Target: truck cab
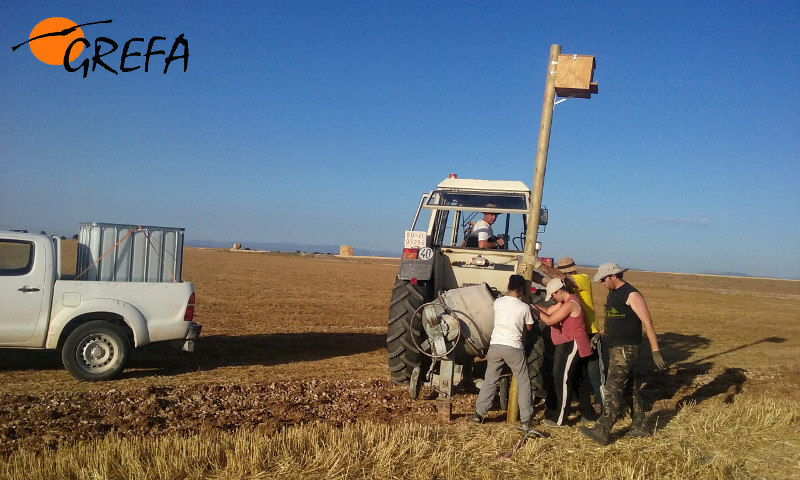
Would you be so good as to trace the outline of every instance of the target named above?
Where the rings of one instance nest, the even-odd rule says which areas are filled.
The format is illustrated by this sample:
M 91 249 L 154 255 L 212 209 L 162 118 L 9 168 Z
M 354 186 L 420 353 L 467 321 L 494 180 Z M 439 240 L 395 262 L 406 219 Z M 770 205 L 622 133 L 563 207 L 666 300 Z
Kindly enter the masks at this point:
M 0 346 L 9 345 L 20 347 L 42 348 L 49 317 L 53 286 L 56 279 L 56 251 L 54 243 L 45 236 L 13 232 L 4 232 L 0 241 L 0 306 Z
M 478 180 L 449 177 L 437 185 L 436 189 L 422 196 L 410 231 L 405 234 L 407 239 L 419 239 L 416 243 L 412 241 L 405 244 L 398 279 L 421 282 L 432 282 L 432 289 L 437 292 L 486 282 L 491 288 L 501 291 L 507 283 L 509 275 L 515 272 L 522 260 L 529 210 L 530 189 L 521 181 Z M 480 248 L 474 226 L 486 213 L 496 214 L 496 219 L 491 227 L 495 237 L 503 239 L 504 246 L 497 248 Z M 542 229 L 546 227 L 548 212 L 544 207 L 540 212 L 538 223 Z

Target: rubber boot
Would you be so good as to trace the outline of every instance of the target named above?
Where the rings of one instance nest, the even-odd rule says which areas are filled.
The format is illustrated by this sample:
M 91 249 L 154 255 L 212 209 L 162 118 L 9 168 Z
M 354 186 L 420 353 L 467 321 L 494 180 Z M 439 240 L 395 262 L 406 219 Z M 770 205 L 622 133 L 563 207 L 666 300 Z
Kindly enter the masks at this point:
M 593 427 L 580 426 L 579 430 L 582 435 L 592 440 L 601 445 L 605 446 L 609 444 L 609 429 L 607 428 L 598 421 Z
M 625 437 L 649 437 L 651 433 L 647 427 L 643 424 L 632 424 L 631 427 Z
M 642 409 L 638 408 L 636 409 L 632 409 L 631 414 L 631 427 L 625 437 L 650 437 L 650 432 L 646 425 L 645 415 Z

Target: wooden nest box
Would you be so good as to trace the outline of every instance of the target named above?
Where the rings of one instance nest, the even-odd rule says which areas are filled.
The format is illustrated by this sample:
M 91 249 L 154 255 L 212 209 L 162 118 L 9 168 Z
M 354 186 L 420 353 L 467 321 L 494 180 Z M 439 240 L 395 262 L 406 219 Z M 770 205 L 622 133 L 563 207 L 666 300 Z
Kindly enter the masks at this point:
M 595 57 L 592 55 L 563 54 L 558 56 L 558 64 L 556 69 L 555 82 L 555 89 L 557 96 L 562 97 L 585 98 L 590 98 L 591 94 L 598 93 L 598 83 L 593 81 L 593 74 L 595 67 Z

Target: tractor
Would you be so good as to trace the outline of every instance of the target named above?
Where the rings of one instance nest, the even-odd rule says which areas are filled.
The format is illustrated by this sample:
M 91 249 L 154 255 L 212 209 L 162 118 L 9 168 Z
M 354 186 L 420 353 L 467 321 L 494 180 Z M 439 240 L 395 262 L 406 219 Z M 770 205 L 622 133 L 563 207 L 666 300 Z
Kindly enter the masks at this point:
M 505 292 L 509 277 L 516 272 L 523 261 L 531 192 L 524 182 L 468 179 L 461 179 L 452 174 L 427 193 L 423 194 L 409 230 L 405 232 L 404 248 L 391 299 L 387 334 L 388 364 L 392 379 L 396 384 L 408 385 L 411 397 L 416 399 L 423 384 L 429 385 L 432 393 L 446 404 L 461 384 L 470 382 L 474 358 L 483 358 L 488 350 L 493 324 L 493 300 Z M 543 395 L 543 382 L 539 374 L 544 348 L 539 334 L 529 336 L 528 359 L 532 388 L 538 396 Z M 489 240 L 495 248 L 480 248 L 474 225 L 488 213 L 497 215 L 492 227 L 495 237 Z M 541 208 L 537 219 L 539 231 L 544 231 L 548 221 L 548 209 Z M 541 289 L 534 285 L 532 289 L 533 302 L 543 301 Z M 440 415 L 449 416 L 445 408 L 440 403 Z M 537 241 L 537 253 L 541 246 Z

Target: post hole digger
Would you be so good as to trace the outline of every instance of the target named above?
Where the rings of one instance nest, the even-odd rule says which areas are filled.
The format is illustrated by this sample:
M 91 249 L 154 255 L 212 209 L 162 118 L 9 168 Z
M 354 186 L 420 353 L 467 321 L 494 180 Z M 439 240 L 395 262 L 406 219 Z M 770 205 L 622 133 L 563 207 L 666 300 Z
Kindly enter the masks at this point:
M 524 446 L 529 437 L 534 436 L 540 438 L 546 438 L 547 435 L 534 428 L 529 428 L 517 427 L 524 432 L 523 436 L 516 442 L 508 452 L 500 457 L 501 460 L 506 461 L 511 461 L 511 457 L 519 450 Z

